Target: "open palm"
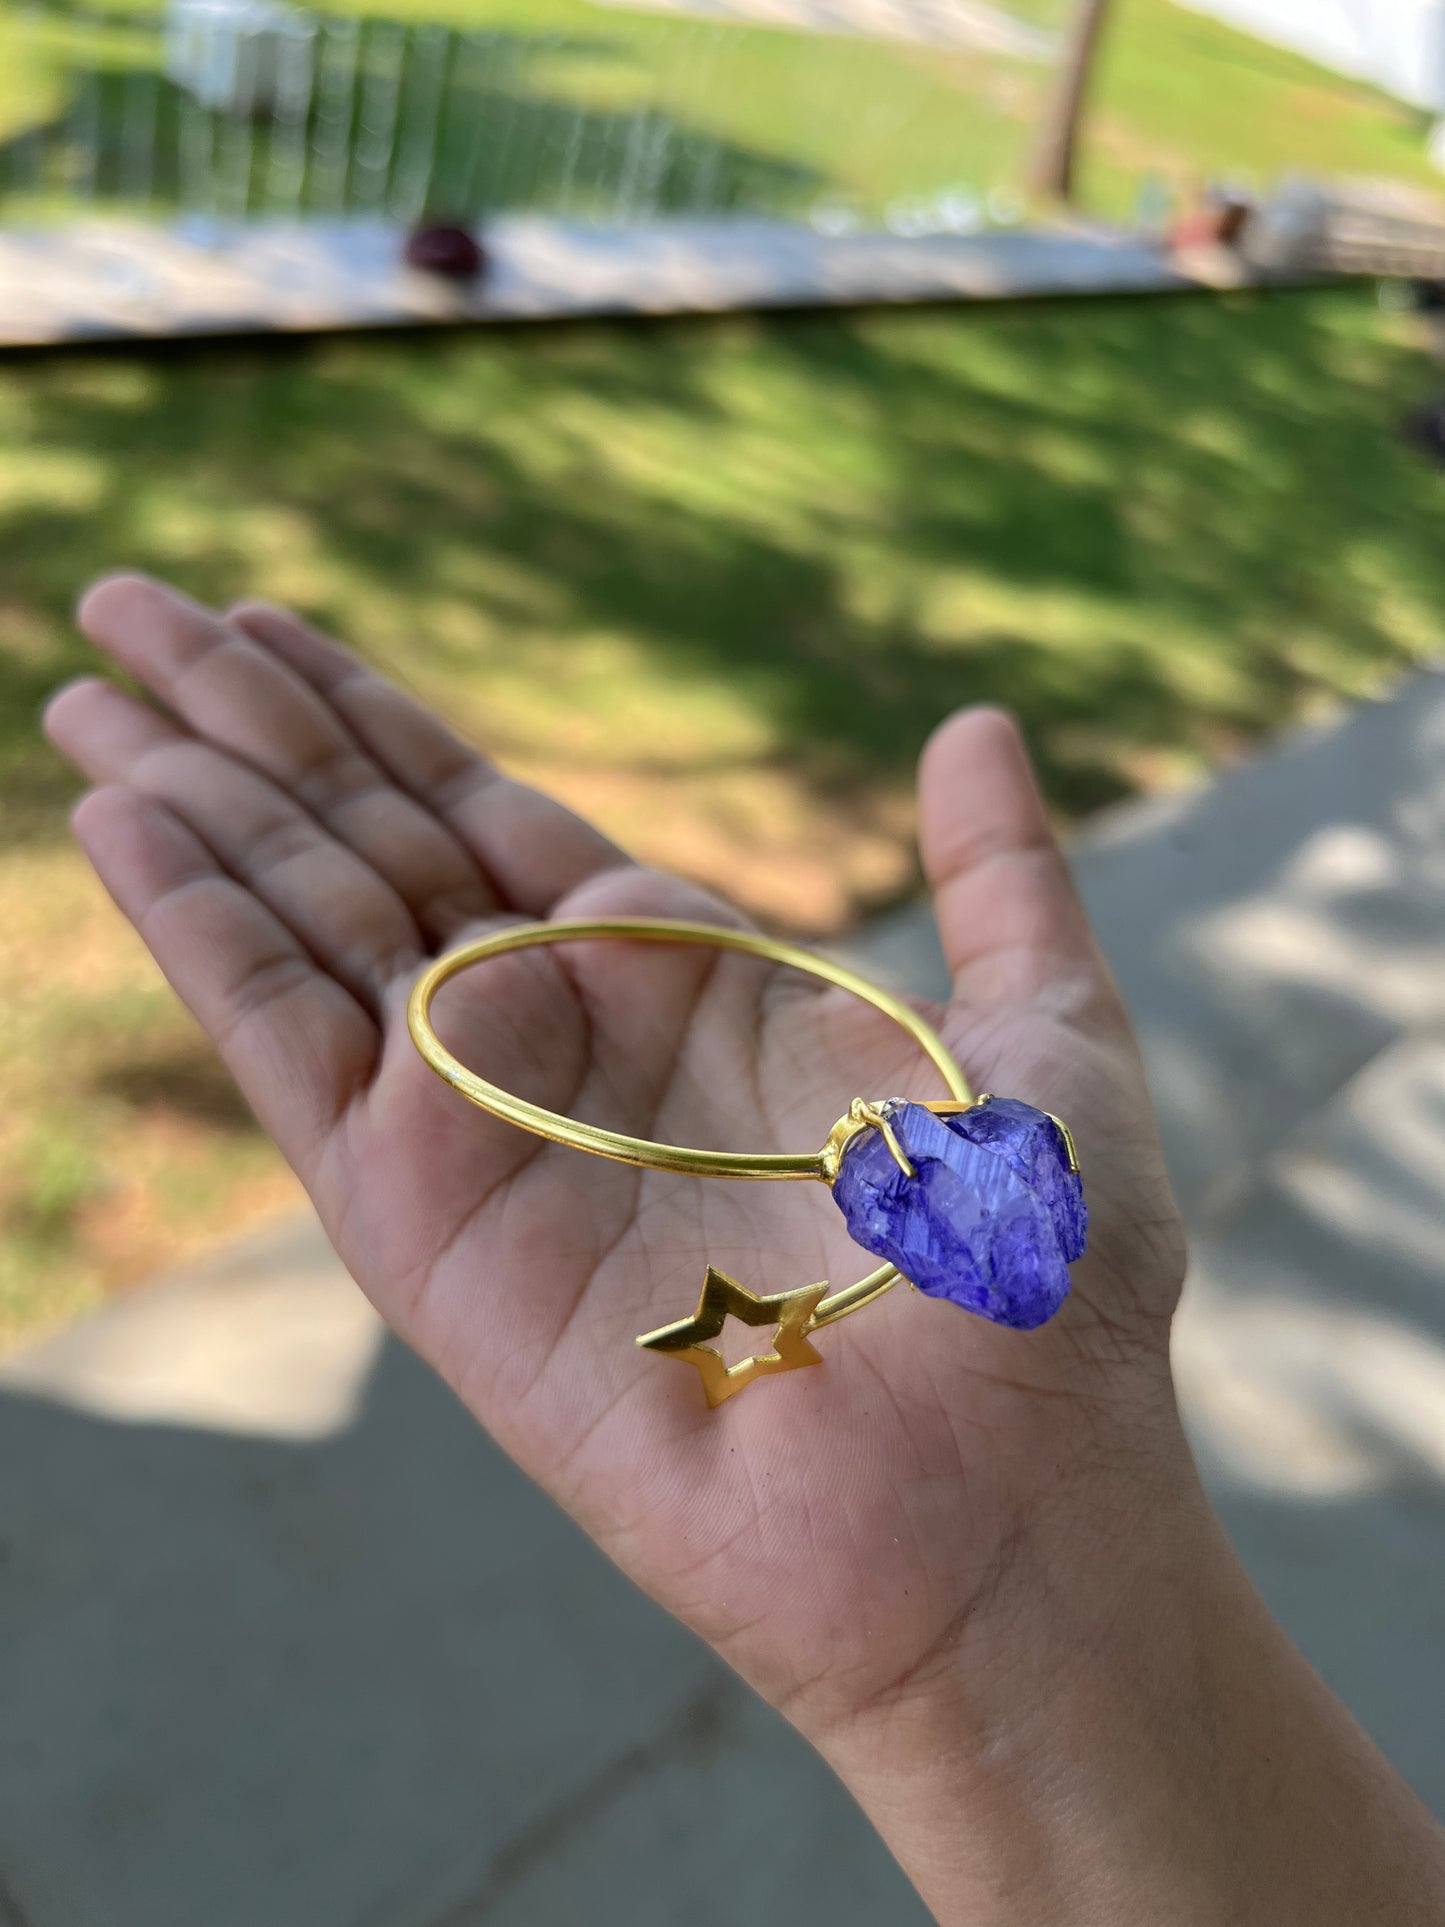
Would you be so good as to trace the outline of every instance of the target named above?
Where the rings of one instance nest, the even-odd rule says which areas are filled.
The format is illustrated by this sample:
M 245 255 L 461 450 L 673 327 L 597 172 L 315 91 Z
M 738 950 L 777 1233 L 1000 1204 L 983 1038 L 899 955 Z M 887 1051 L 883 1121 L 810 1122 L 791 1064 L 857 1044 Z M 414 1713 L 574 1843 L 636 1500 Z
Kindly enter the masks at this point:
M 819 1334 L 825 1367 L 765 1381 L 711 1413 L 690 1369 L 635 1349 L 633 1335 L 690 1313 L 709 1260 L 760 1293 L 851 1279 L 867 1269 L 822 1186 L 712 1183 L 629 1169 L 540 1141 L 471 1108 L 422 1065 L 405 1028 L 405 996 L 425 958 L 500 921 L 629 913 L 732 921 L 736 914 L 682 883 L 641 869 L 562 807 L 505 779 L 417 704 L 291 616 L 253 605 L 220 617 L 145 579 L 122 576 L 90 592 L 80 620 L 97 644 L 156 694 L 159 710 L 95 679 L 62 690 L 47 717 L 52 737 L 96 786 L 76 811 L 77 832 L 103 880 L 220 1050 L 250 1103 L 305 1183 L 340 1255 L 392 1326 L 440 1370 L 477 1416 L 643 1586 L 712 1641 L 774 1701 L 812 1726 L 902 1696 L 954 1661 L 983 1602 L 1105 1513 L 1089 1503 L 1091 1482 L 1146 1488 L 1152 1429 L 1169 1404 L 1165 1338 L 1181 1269 L 1181 1242 L 1127 1022 L 1078 906 L 1012 724 L 992 711 L 966 712 L 934 739 L 921 774 L 923 850 L 956 994 L 935 1020 L 974 1084 L 1059 1112 L 1074 1126 L 1091 1205 L 1091 1249 L 1060 1316 L 1040 1333 L 1011 1333 L 900 1288 L 862 1317 Z M 553 1108 L 651 1138 L 739 1149 L 815 1150 L 853 1096 L 938 1095 L 936 1080 L 887 1021 L 843 995 L 747 958 L 670 948 L 596 942 L 494 960 L 445 988 L 434 1013 L 446 1043 L 489 1078 Z

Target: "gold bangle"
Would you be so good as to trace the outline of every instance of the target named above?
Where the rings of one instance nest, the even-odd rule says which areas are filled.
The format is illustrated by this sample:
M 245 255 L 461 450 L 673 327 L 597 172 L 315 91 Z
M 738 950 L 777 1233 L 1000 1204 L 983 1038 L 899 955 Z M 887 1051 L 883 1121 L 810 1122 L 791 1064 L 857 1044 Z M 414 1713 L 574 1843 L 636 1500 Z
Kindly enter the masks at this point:
M 477 963 L 525 948 L 589 939 L 691 944 L 741 952 L 804 972 L 869 1002 L 911 1036 L 942 1077 L 950 1098 L 912 1107 L 945 1119 L 993 1101 L 972 1095 L 967 1080 L 934 1030 L 902 1000 L 844 967 L 794 945 L 751 931 L 677 920 L 616 917 L 526 924 L 503 929 L 445 954 L 422 971 L 409 997 L 408 1025 L 418 1051 L 433 1070 L 470 1101 L 510 1123 L 555 1142 L 638 1167 L 703 1177 L 749 1180 L 811 1179 L 834 1185 L 846 1151 L 862 1133 L 875 1132 L 902 1177 L 917 1175 L 893 1126 L 895 1099 L 879 1105 L 857 1097 L 817 1152 L 756 1154 L 712 1151 L 659 1143 L 573 1120 L 501 1089 L 461 1063 L 441 1042 L 430 1020 L 430 1006 L 442 983 Z M 852 1285 L 829 1295 L 826 1283 L 773 1295 L 757 1295 L 709 1265 L 696 1314 L 636 1339 L 640 1346 L 691 1362 L 700 1372 L 710 1405 L 717 1405 L 757 1377 L 822 1361 L 808 1335 L 879 1298 L 903 1275 L 891 1261 Z M 776 1326 L 772 1350 L 729 1367 L 704 1340 L 716 1336 L 728 1314 L 754 1326 Z M 1071 1139 L 1059 1123 L 1072 1169 L 1078 1170 Z

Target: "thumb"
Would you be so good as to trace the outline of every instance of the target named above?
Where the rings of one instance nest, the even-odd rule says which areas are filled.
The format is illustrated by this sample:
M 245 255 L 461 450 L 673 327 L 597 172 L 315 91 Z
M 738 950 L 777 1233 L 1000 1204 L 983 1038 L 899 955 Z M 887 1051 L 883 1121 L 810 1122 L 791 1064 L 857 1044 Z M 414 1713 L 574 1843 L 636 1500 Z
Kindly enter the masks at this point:
M 1061 996 L 1118 999 L 1055 834 L 1016 721 L 1008 713 L 988 706 L 960 710 L 938 728 L 924 749 L 919 768 L 920 851 L 955 996 L 974 1005 L 1036 1003 Z

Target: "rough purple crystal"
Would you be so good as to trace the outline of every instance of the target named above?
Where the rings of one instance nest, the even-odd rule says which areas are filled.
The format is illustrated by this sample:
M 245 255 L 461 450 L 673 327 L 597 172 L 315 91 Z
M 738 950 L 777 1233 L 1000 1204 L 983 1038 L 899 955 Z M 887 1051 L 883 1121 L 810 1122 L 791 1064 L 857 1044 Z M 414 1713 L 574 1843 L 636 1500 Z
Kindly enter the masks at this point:
M 1069 1289 L 1068 1264 L 1084 1252 L 1087 1212 L 1078 1175 L 1070 1169 L 1063 1134 L 1047 1114 L 1016 1100 L 995 1098 L 954 1116 L 940 1117 L 919 1105 L 895 1099 L 880 1106 L 917 1175 L 910 1179 L 895 1161 L 881 1132 L 866 1128 L 853 1137 L 844 1150 L 833 1192 L 856 1243 L 890 1262 L 927 1295 L 946 1298 L 995 1322 L 1018 1329 L 1034 1329 L 1055 1314 Z

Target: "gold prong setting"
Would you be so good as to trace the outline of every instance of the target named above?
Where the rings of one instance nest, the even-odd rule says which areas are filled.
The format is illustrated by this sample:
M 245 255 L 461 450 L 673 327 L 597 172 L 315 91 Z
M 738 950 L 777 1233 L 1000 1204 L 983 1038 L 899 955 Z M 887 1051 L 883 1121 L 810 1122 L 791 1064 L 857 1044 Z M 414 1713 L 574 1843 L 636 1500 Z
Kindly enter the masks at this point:
M 1065 1148 L 1070 1171 L 1075 1175 L 1079 1174 L 1080 1168 L 1076 1144 L 1073 1134 L 1062 1118 L 1052 1112 L 1044 1112 L 1059 1132 Z
M 882 1135 L 892 1157 L 904 1175 L 911 1179 L 917 1174 L 900 1144 L 891 1124 L 892 1113 L 909 1101 L 897 1096 L 880 1100 L 853 1099 L 846 1114 L 832 1127 L 818 1160 L 819 1175 L 830 1187 L 836 1180 L 844 1152 L 851 1141 L 863 1130 L 875 1129 Z M 927 1101 L 922 1106 L 940 1116 L 957 1115 L 993 1100 L 993 1093 L 982 1093 L 977 1098 Z M 1064 1127 L 1060 1124 L 1072 1153 L 1072 1141 Z

